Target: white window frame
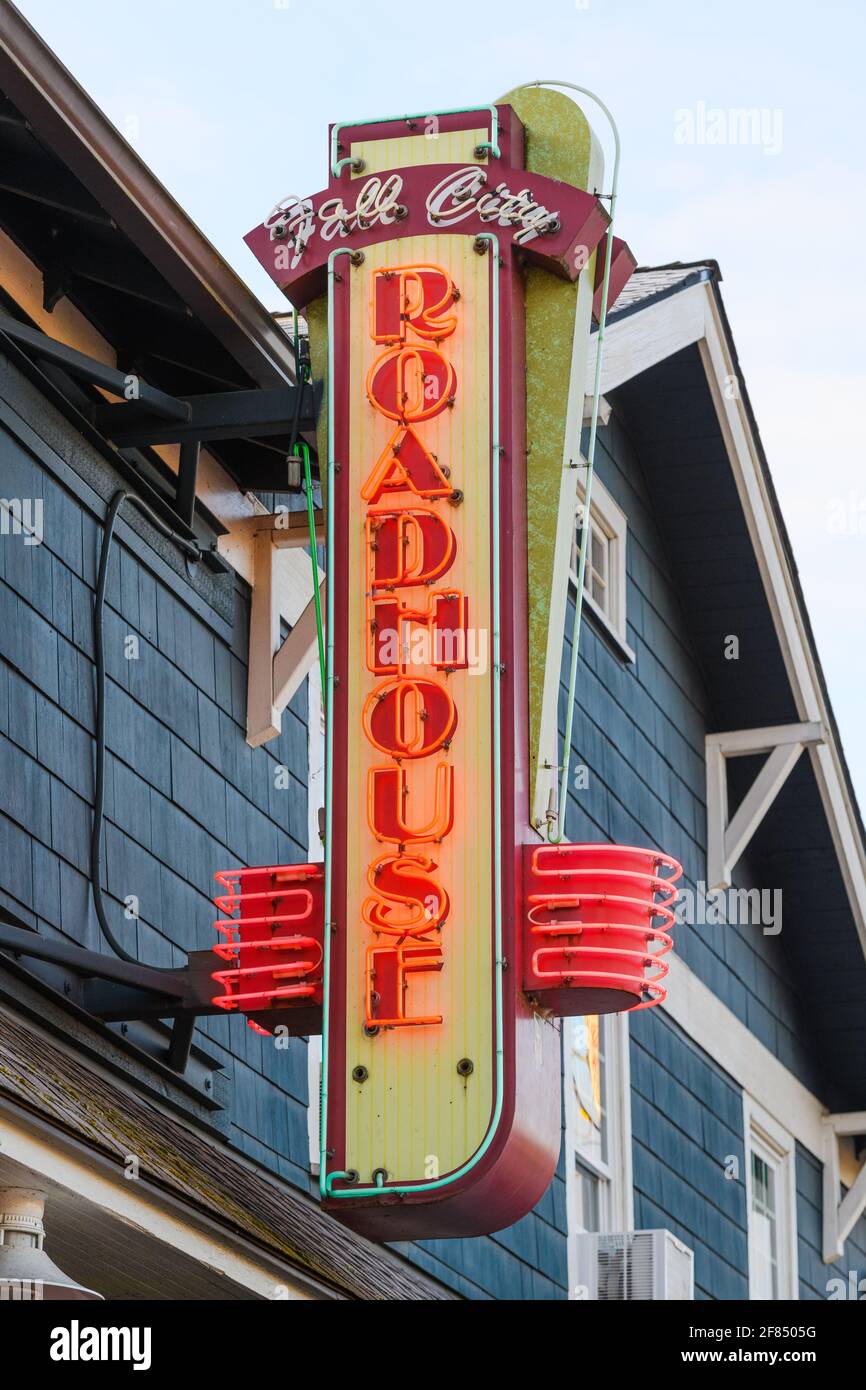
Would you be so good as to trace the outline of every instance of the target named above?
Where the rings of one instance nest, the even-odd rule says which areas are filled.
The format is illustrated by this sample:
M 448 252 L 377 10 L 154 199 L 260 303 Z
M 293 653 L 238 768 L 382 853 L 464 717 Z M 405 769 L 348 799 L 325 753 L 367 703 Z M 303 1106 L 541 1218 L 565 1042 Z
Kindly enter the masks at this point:
M 616 646 L 630 663 L 637 659 L 627 640 L 627 580 L 626 561 L 628 526 L 627 517 L 595 474 L 591 491 L 590 522 L 600 530 L 607 541 L 609 561 L 607 579 L 610 595 L 609 614 L 600 606 L 588 588 L 584 587 L 583 603 L 612 639 Z M 583 518 L 585 491 L 583 484 L 579 480 L 575 528 Z M 574 567 L 569 577 L 576 590 L 578 575 Z M 591 559 L 591 537 L 586 563 Z
M 772 1165 L 775 1177 L 778 1287 L 777 1301 L 795 1301 L 799 1299 L 798 1242 L 796 1196 L 796 1142 L 791 1134 L 744 1092 L 745 1181 L 747 1214 L 750 1300 L 762 1297 L 755 1284 L 755 1229 L 753 1217 L 752 1153 Z
M 605 1030 L 605 1108 L 607 1119 L 607 1162 L 602 1162 L 580 1151 L 577 1141 L 578 1102 L 572 1082 L 570 1067 L 570 1042 L 566 1030 L 573 1021 L 569 1018 L 563 1019 L 563 1051 L 564 1127 L 566 1186 L 567 1252 L 570 1299 L 580 1299 L 577 1241 L 586 1232 L 578 1220 L 578 1162 L 599 1180 L 599 1224 L 601 1232 L 626 1232 L 634 1229 L 634 1211 L 628 1014 L 624 1012 L 602 1016 L 600 1021 Z

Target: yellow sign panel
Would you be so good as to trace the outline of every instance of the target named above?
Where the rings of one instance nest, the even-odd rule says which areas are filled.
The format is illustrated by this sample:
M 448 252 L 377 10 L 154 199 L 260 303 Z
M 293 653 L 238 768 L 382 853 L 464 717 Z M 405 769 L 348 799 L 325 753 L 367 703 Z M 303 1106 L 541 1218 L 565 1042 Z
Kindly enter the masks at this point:
M 386 1169 L 390 1180 L 426 1180 L 455 1170 L 476 1151 L 489 1125 L 493 1099 L 493 1007 L 490 627 L 491 582 L 489 467 L 490 452 L 489 259 L 478 255 L 469 236 L 410 237 L 370 248 L 351 278 L 349 361 L 349 487 L 354 506 L 349 521 L 347 699 L 348 703 L 346 969 L 346 1166 L 368 1184 L 376 1170 Z M 425 291 L 435 308 L 439 288 L 450 283 L 459 293 L 436 318 L 419 313 L 403 332 L 403 347 L 389 343 L 388 296 L 420 309 Z M 407 424 L 386 412 L 395 372 Z M 435 498 L 398 485 L 407 472 L 416 485 L 432 480 Z M 393 757 L 403 738 L 407 754 Z M 377 295 L 385 309 L 377 324 Z

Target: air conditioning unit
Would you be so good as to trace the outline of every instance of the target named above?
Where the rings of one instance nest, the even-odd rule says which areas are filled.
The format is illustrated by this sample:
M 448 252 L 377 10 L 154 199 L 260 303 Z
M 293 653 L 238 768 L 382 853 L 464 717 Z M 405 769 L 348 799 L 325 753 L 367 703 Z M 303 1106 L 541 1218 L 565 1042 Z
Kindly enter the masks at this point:
M 648 1300 L 687 1301 L 694 1300 L 693 1252 L 668 1230 L 660 1229 L 613 1234 L 582 1234 L 577 1237 L 577 1297 L 597 1301 L 643 1301 Z

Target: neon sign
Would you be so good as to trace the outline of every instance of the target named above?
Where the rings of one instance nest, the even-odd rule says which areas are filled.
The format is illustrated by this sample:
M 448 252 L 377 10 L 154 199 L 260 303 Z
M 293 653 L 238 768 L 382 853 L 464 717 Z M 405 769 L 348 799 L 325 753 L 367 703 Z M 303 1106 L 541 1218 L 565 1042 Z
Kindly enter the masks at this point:
M 392 1239 L 491 1232 L 519 1219 L 541 1197 L 554 1171 L 560 1146 L 560 1038 L 528 987 L 547 984 L 546 944 L 555 926 L 543 916 L 526 926 L 524 858 L 539 842 L 530 811 L 525 332 L 526 277 L 535 267 L 592 291 L 607 215 L 594 194 L 525 167 L 524 129 L 510 105 L 440 116 L 435 141 L 424 140 L 410 118 L 334 128 L 330 184 L 312 199 L 287 199 L 246 239 L 262 264 L 308 320 L 314 372 L 326 378 L 328 430 L 319 452 L 328 530 L 328 631 L 322 1198 L 341 1219 L 373 1237 Z M 580 1002 L 565 965 L 556 980 L 571 1012 Z M 531 981 L 524 970 L 529 948 L 542 971 Z M 539 919 L 546 936 L 524 940 Z
M 401 202 L 405 180 L 397 173 L 384 179 L 374 176 L 366 180 L 349 207 L 341 195 L 314 200 L 289 196 L 276 205 L 263 222 L 272 242 L 284 244 L 285 255 L 275 251 L 273 265 L 294 271 L 302 260 L 311 240 L 317 235 L 327 243 L 376 226 L 389 227 L 408 216 L 408 207 Z M 429 226 L 443 229 L 475 215 L 488 224 L 514 229 L 515 244 L 525 244 L 539 236 L 559 231 L 559 214 L 537 201 L 527 186 L 514 193 L 503 180 L 490 189 L 487 172 L 476 164 L 447 174 L 424 195 L 424 208 Z
M 436 498 L 457 499 L 456 491 L 423 440 L 430 421 L 456 404 L 457 380 L 453 365 L 440 347 L 456 330 L 459 293 L 447 272 L 439 266 L 424 264 L 378 268 L 370 271 L 370 339 L 384 348 L 367 373 L 366 392 L 370 405 L 384 420 L 398 422 L 383 452 L 359 490 L 359 501 L 365 505 L 365 587 L 369 638 L 365 653 L 367 670 L 385 678 L 366 696 L 362 711 L 362 731 L 375 753 L 367 768 L 367 826 L 376 842 L 395 841 L 396 849 L 377 856 L 366 869 L 370 892 L 360 911 L 372 937 L 365 951 L 365 1026 L 368 1030 L 441 1025 L 443 1013 L 410 1014 L 411 981 L 417 975 L 441 972 L 445 961 L 441 935 L 449 917 L 450 901 L 434 858 L 413 848 L 424 843 L 443 844 L 454 829 L 454 766 L 447 759 L 458 725 L 458 709 L 445 678 L 465 664 L 466 601 L 461 591 L 436 588 L 455 562 L 458 544 L 447 518 L 429 504 Z M 433 758 L 435 762 L 436 809 L 426 825 L 409 825 L 406 820 L 422 789 L 416 763 Z M 416 626 L 428 640 L 419 648 L 410 638 Z M 390 507 L 380 505 L 387 494 L 395 499 Z M 376 757 L 384 754 L 393 761 L 383 765 Z

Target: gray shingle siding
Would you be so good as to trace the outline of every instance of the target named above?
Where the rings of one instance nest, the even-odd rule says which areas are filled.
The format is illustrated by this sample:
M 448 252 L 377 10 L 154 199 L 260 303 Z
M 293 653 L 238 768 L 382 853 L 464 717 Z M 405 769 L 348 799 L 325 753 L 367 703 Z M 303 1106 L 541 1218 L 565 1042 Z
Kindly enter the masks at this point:
M 149 964 L 180 964 L 183 950 L 208 948 L 213 942 L 213 875 L 216 870 L 249 863 L 299 862 L 307 858 L 307 692 L 303 684 L 283 718 L 283 735 L 262 750 L 245 744 L 247 593 L 238 583 L 233 629 L 226 622 L 227 604 L 210 607 L 144 538 L 134 515 L 120 528 L 111 560 L 105 624 L 107 667 L 107 751 L 103 882 L 109 915 L 123 943 Z M 0 900 L 21 919 L 47 933 L 58 932 L 90 948 L 104 949 L 92 909 L 88 878 L 93 779 L 94 716 L 91 618 L 103 500 L 119 485 L 108 464 L 90 451 L 52 411 L 33 412 L 30 390 L 22 383 L 14 408 L 26 415 L 29 447 L 0 423 L 0 496 L 44 497 L 44 542 L 34 547 L 11 535 L 0 538 Z M 308 1189 L 307 1042 L 296 1038 L 286 1050 L 268 1046 L 239 1020 L 218 1017 L 200 1021 L 200 1041 L 233 1078 L 230 1138 L 259 1162 Z M 131 893 L 140 899 L 140 921 L 126 921 L 121 902 Z M 274 771 L 282 763 L 291 773 L 288 790 L 274 790 Z M 138 637 L 138 659 L 126 660 L 123 640 Z M 11 394 L 17 376 L 7 370 L 2 380 Z
M 255 751 L 244 742 L 248 592 L 238 581 L 232 606 L 223 589 L 189 585 L 170 552 L 135 524 L 121 525 L 111 566 L 106 623 L 108 682 L 106 821 L 102 883 L 125 943 L 151 964 L 179 964 L 182 951 L 211 946 L 213 872 L 232 865 L 301 861 L 307 857 L 307 695 L 303 685 L 285 714 L 281 738 Z M 32 395 L 23 385 L 15 407 L 30 417 L 14 438 L 9 408 L 0 399 L 0 495 L 45 498 L 45 543 L 25 548 L 20 537 L 0 539 L 0 900 L 31 925 L 101 950 L 88 882 L 94 719 L 91 615 L 103 503 L 117 484 L 109 468 L 50 411 L 34 411 Z M 617 414 L 599 441 L 599 475 L 628 517 L 628 639 L 638 659 L 629 668 L 589 618 L 584 625 L 572 761 L 590 768 L 589 788 L 569 801 L 568 837 L 658 845 L 683 860 L 689 884 L 706 877 L 703 740 L 711 715 L 637 457 Z M 635 1219 L 638 1228 L 668 1226 L 695 1251 L 696 1297 L 730 1299 L 748 1294 L 742 1092 L 721 1067 L 659 1011 L 631 1018 Z M 303 1039 L 279 1049 L 233 1018 L 202 1019 L 199 1039 L 233 1079 L 229 1137 L 250 1157 L 303 1189 L 309 1189 L 307 1047 Z M 565 1173 L 570 1157 L 564 1144 L 556 1176 L 537 1209 L 507 1231 L 476 1240 L 434 1240 L 397 1247 L 418 1265 L 467 1298 L 564 1299 L 567 1294 Z M 752 927 L 677 927 L 676 948 L 688 965 L 806 1085 L 817 1085 L 794 984 L 779 941 Z M 803 1297 L 822 1297 L 830 1274 L 820 1262 L 820 1163 L 801 1149 L 797 1157 L 800 1269 Z M 866 1223 L 860 1222 L 847 1248 L 845 1266 L 866 1272 Z M 124 922 L 120 903 L 131 893 L 140 898 L 141 920 Z M 140 640 L 137 660 L 124 657 L 124 639 L 132 633 Z M 274 789 L 276 766 L 290 769 L 290 789 Z M 559 706 L 563 724 L 568 650 L 566 646 Z M 729 1154 L 739 1159 L 739 1177 L 724 1177 Z M 1 377 L 11 391 L 15 373 Z
M 831 1294 L 849 1299 L 855 1296 L 858 1301 L 866 1301 L 866 1216 L 861 1217 L 845 1244 L 843 1260 L 827 1266 L 822 1261 L 822 1186 L 823 1176 L 821 1163 L 799 1144 L 796 1156 L 798 1246 L 798 1268 L 801 1300 L 824 1300 Z
M 624 423 L 616 413 L 615 399 L 610 425 L 599 433 L 597 475 L 627 516 L 628 641 L 637 658 L 631 665 L 614 649 L 590 613 L 583 620 L 571 763 L 589 768 L 588 788 L 569 794 L 567 830 L 571 840 L 602 840 L 659 847 L 679 859 L 684 869 L 683 884 L 695 891 L 698 881 L 706 881 L 706 804 L 704 738 L 713 726 L 709 696 L 693 653 L 687 626 L 669 570 L 640 462 Z M 820 1094 L 821 1084 L 790 966 L 778 937 L 763 934 L 760 925 L 675 926 L 675 949 L 687 965 L 768 1048 L 776 1053 L 804 1084 Z M 560 691 L 560 726 L 564 725 L 570 646 L 566 641 Z M 747 859 L 736 870 L 736 887 L 754 886 Z M 573 609 L 570 600 L 566 631 L 570 634 Z
M 120 526 L 110 567 L 105 624 L 108 685 L 106 811 L 103 882 L 111 916 L 126 944 L 152 965 L 179 964 L 182 950 L 207 948 L 213 943 L 213 872 L 248 863 L 302 862 L 307 857 L 307 687 L 304 683 L 284 716 L 281 737 L 254 751 L 245 743 L 248 595 L 239 583 L 232 622 L 200 602 L 180 577 L 168 578 L 148 545 Z M 45 543 L 30 548 L 13 536 L 0 541 L 0 901 L 41 931 L 58 931 L 91 948 L 103 949 L 88 887 L 88 843 L 91 818 L 94 715 L 91 614 L 101 527 L 82 499 L 51 475 L 64 469 L 45 441 L 37 460 L 0 422 L 0 495 L 45 498 Z M 200 1020 L 201 1043 L 232 1076 L 230 1139 L 251 1158 L 309 1191 L 307 1045 L 296 1038 L 283 1050 L 244 1026 L 243 1020 L 219 1016 Z M 563 1163 L 538 1209 L 508 1231 L 480 1240 L 427 1242 L 404 1249 L 414 1261 L 468 1298 L 565 1298 L 567 1291 Z M 104 462 L 89 457 L 87 477 L 98 486 L 90 501 L 96 510 L 117 484 Z M 50 415 L 50 430 L 37 414 L 32 427 L 73 458 L 81 450 Z M 125 923 L 120 904 L 129 893 L 140 898 L 141 921 Z M 276 790 L 273 776 L 279 764 L 290 770 L 290 789 Z M 126 660 L 123 640 L 133 634 L 139 641 L 138 660 Z M 85 499 L 89 487 L 76 475 Z
M 668 1228 L 694 1251 L 695 1299 L 747 1299 L 747 1226 L 742 1091 L 719 1066 L 663 1014 L 656 1010 L 638 1013 L 630 1019 L 634 1193 L 636 1229 Z

